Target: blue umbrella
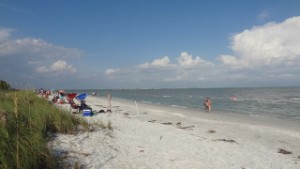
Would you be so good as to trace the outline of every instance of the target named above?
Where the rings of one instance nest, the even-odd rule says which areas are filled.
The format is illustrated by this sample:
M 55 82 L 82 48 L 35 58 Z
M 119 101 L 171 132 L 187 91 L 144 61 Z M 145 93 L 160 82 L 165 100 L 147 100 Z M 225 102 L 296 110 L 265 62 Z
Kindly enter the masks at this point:
M 87 94 L 85 93 L 83 94 L 81 94 L 76 97 L 76 98 L 80 100 L 84 100 L 86 98 Z

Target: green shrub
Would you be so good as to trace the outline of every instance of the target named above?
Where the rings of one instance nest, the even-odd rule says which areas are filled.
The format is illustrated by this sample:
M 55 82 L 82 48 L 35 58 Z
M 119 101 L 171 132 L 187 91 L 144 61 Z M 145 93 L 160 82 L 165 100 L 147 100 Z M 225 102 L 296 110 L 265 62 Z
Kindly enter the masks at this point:
M 11 88 L 10 84 L 5 81 L 1 80 L 0 81 L 0 90 L 7 90 L 11 89 Z

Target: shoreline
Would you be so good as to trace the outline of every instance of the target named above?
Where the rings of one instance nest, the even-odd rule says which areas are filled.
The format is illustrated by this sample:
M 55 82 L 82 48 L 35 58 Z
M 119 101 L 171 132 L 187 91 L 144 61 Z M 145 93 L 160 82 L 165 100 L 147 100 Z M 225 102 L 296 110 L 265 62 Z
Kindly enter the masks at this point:
M 256 168 L 280 168 L 287 169 L 300 168 L 300 148 L 298 144 L 300 141 L 300 134 L 299 130 L 294 130 L 279 126 L 259 125 L 257 121 L 247 124 L 245 119 L 235 117 L 233 118 L 212 113 L 207 113 L 203 111 L 195 112 L 191 110 L 183 110 L 178 108 L 166 107 L 146 104 L 138 102 L 138 112 L 134 102 L 128 100 L 112 98 L 112 113 L 98 113 L 94 116 L 90 117 L 89 121 L 93 125 L 100 123 L 106 124 L 111 123 L 113 130 L 101 129 L 97 129 L 93 132 L 85 133 L 74 136 L 58 135 L 58 137 L 50 143 L 55 152 L 77 152 L 72 154 L 69 153 L 70 157 L 65 159 L 70 162 L 76 158 L 81 165 L 87 168 L 180 168 L 224 168 L 226 169 L 237 168 L 251 169 Z M 86 99 L 87 104 L 91 106 L 95 112 L 107 108 L 107 102 L 106 98 L 88 96 Z M 86 157 L 80 154 L 88 154 Z M 284 152 L 291 152 L 285 155 Z M 67 104 L 62 106 L 67 108 Z
M 196 88 L 176 89 L 178 88 L 162 89 L 133 89 L 131 90 L 105 89 L 73 90 L 80 93 L 90 93 L 94 92 L 96 96 L 103 97 L 105 92 L 109 91 L 114 98 L 122 98 L 154 105 L 164 105 L 173 107 L 193 109 L 202 111 L 204 98 L 208 96 L 212 99 L 212 110 L 216 113 L 230 113 L 243 114 L 260 118 L 266 118 L 264 119 L 274 118 L 300 122 L 299 105 L 299 96 L 300 87 L 290 88 L 287 87 L 279 88 L 266 87 L 268 88 L 212 88 L 206 89 Z
M 190 116 L 198 118 L 207 118 L 212 119 L 225 120 L 231 122 L 237 122 L 249 124 L 254 125 L 260 125 L 268 127 L 283 128 L 287 130 L 291 130 L 300 131 L 300 120 L 296 119 L 291 119 L 271 117 L 260 115 L 243 114 L 243 113 L 232 112 L 216 111 L 212 110 L 212 112 L 208 112 L 203 109 L 191 108 L 184 108 L 175 106 L 156 104 L 141 102 L 137 102 L 139 107 L 143 108 L 143 107 L 155 109 L 162 109 L 171 110 L 175 112 L 181 111 L 185 112 L 182 114 L 188 114 L 188 116 Z M 129 104 L 134 104 L 134 101 L 132 100 L 120 98 L 114 98 L 112 104 L 115 100 L 118 104 L 118 102 L 123 102 Z M 88 96 L 98 98 L 103 100 L 103 102 L 107 102 L 105 97 L 92 96 Z

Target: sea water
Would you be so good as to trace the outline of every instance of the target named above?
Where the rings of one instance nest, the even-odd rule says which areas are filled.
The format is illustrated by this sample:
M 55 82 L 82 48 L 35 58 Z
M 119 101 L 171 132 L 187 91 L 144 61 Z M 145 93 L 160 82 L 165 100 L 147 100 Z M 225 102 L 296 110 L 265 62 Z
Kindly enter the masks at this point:
M 95 92 L 97 97 L 105 97 L 105 93 L 109 92 L 113 98 L 120 98 L 149 104 L 176 107 L 184 109 L 199 109 L 204 110 L 203 102 L 206 97 L 209 97 L 212 101 L 212 112 L 221 113 L 234 113 L 243 114 L 249 116 L 265 117 L 266 118 L 270 117 L 274 118 L 292 120 L 300 121 L 300 87 L 277 87 L 275 88 L 265 87 L 263 88 L 202 88 L 168 89 L 131 89 L 87 90 L 72 90 L 81 93 L 86 93 L 91 94 Z

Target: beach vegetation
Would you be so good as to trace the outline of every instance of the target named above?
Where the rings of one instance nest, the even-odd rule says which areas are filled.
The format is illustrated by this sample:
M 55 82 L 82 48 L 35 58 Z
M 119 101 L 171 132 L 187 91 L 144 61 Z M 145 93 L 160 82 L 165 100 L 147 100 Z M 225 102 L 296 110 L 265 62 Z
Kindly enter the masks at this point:
M 31 168 L 42 169 L 59 168 L 59 159 L 53 156 L 49 150 L 47 144 L 54 134 L 55 133 L 72 134 L 76 134 L 76 129 L 79 124 L 87 129 L 88 125 L 87 122 L 83 119 L 76 116 L 72 116 L 71 114 L 52 105 L 52 103 L 45 99 L 37 96 L 33 91 L 2 91 L 0 93 L 0 169 L 9 169 L 13 168 L 18 169 L 27 169 Z
M 0 90 L 10 90 L 11 88 L 10 84 L 3 80 L 0 80 Z

